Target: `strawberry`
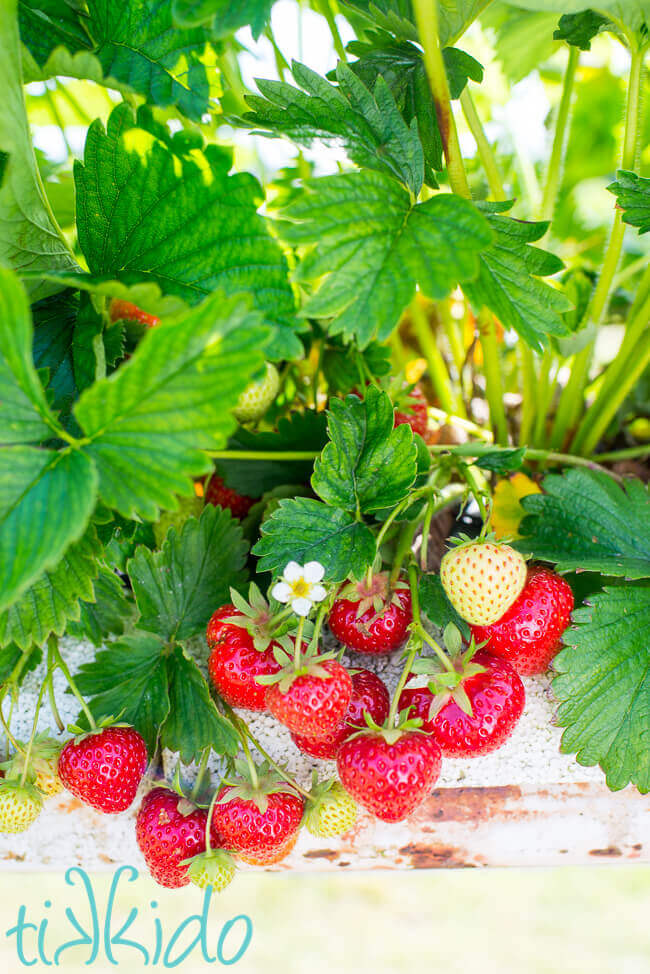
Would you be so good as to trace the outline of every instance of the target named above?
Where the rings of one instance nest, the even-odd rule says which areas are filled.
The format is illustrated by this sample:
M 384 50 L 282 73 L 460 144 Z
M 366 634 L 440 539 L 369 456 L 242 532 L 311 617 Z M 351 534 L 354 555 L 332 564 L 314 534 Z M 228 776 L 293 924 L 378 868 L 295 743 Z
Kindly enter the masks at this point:
M 291 737 L 298 748 L 310 756 L 321 759 L 335 759 L 339 747 L 351 734 L 365 726 L 364 714 L 368 713 L 376 724 L 382 724 L 388 715 L 390 706 L 389 693 L 383 681 L 374 673 L 364 668 L 352 673 L 352 695 L 342 724 L 329 734 L 319 738 L 306 737 L 292 733 Z
M 406 639 L 408 627 L 412 620 L 411 595 L 408 587 L 400 581 L 391 591 L 388 576 L 385 572 L 373 575 L 370 582 L 366 579 L 358 583 L 350 583 L 342 589 L 329 614 L 328 624 L 335 637 L 349 649 L 368 655 L 383 655 L 398 649 Z
M 272 714 L 291 731 L 302 736 L 318 738 L 332 733 L 344 719 L 352 694 L 352 679 L 347 670 L 334 659 L 322 656 L 309 659 L 294 672 L 280 671 L 277 681 L 268 686 L 265 699 L 267 707 Z
M 464 541 L 446 553 L 441 561 L 440 576 L 443 587 L 450 601 L 462 618 L 474 625 L 489 625 L 499 620 L 520 595 L 526 580 L 526 564 L 522 555 L 506 544 L 495 544 L 488 540 L 480 539 L 476 541 Z
M 564 579 L 550 570 L 542 567 L 529 568 L 525 586 L 517 599 L 498 621 L 488 626 L 473 626 L 472 632 L 476 641 L 486 643 L 485 648 L 491 653 L 511 663 L 520 675 L 532 675 L 544 672 L 561 647 L 562 637 L 571 620 L 574 603 L 572 590 Z
M 27 772 L 27 780 L 34 785 L 44 797 L 52 797 L 61 792 L 64 787 L 58 773 L 58 761 L 62 748 L 62 744 L 45 733 L 36 736 L 32 744 Z M 15 753 L 8 767 L 8 778 L 21 778 L 25 765 L 26 750 Z
M 0 833 L 19 833 L 27 830 L 39 815 L 42 809 L 42 797 L 36 788 L 28 783 L 21 784 L 20 780 L 7 778 L 0 782 Z
M 323 838 L 330 838 L 343 834 L 351 829 L 357 820 L 358 808 L 354 800 L 345 790 L 340 783 L 332 780 L 319 783 L 315 782 L 311 790 L 311 797 L 307 805 L 304 821 L 305 827 L 312 835 Z
M 186 860 L 204 852 L 207 811 L 199 808 L 187 799 L 164 787 L 157 787 L 143 798 L 136 820 L 136 840 L 153 878 L 162 886 L 176 888 L 188 885 L 190 881 Z M 221 842 L 213 821 L 210 833 L 212 844 L 217 847 Z
M 147 749 L 142 736 L 132 727 L 112 725 L 82 735 L 69 741 L 62 750 L 58 764 L 59 775 L 64 786 L 79 799 L 99 811 L 110 814 L 124 811 L 132 804 L 148 763 Z
M 189 879 L 192 884 L 202 889 L 209 887 L 215 891 L 222 891 L 233 881 L 236 871 L 236 865 L 232 856 L 223 849 L 212 849 L 194 857 L 189 864 L 188 873 Z
M 253 422 L 261 418 L 266 412 L 278 393 L 280 382 L 279 375 L 275 366 L 267 362 L 264 376 L 261 380 L 250 383 L 241 395 L 233 412 L 234 416 L 239 423 Z
M 233 518 L 242 519 L 246 517 L 252 506 L 256 503 L 256 499 L 246 495 L 242 495 L 233 489 L 227 487 L 222 477 L 214 473 L 210 478 L 205 491 L 205 502 L 231 511 Z
M 439 746 L 432 737 L 414 730 L 391 729 L 363 732 L 345 742 L 337 754 L 337 765 L 340 781 L 347 792 L 360 804 L 384 821 L 395 822 L 403 820 L 427 797 L 440 773 L 441 755 Z
M 511 735 L 524 709 L 525 693 L 521 680 L 510 664 L 481 650 L 470 655 L 471 663 L 467 656 L 459 658 L 458 680 L 454 687 L 448 684 L 436 687 L 434 677 L 431 686 L 410 687 L 409 683 L 417 682 L 417 678 L 410 677 L 399 699 L 400 711 L 412 706 L 409 717 L 422 718 L 422 729 L 433 734 L 444 757 L 474 757 L 497 750 Z
M 222 844 L 234 853 L 261 857 L 275 853 L 297 834 L 301 824 L 304 807 L 303 799 L 274 771 L 265 764 L 253 772 L 251 767 L 238 759 L 235 763 L 238 775 L 233 784 L 228 784 L 221 789 L 214 806 L 212 824 L 222 838 Z
M 428 403 L 422 389 L 416 385 L 408 395 L 405 400 L 403 409 L 395 409 L 395 416 L 394 425 L 397 426 L 404 424 L 410 425 L 413 431 L 423 437 L 426 435 L 428 426 Z
M 109 316 L 112 323 L 121 320 L 132 321 L 144 325 L 148 328 L 156 327 L 160 322 L 160 319 L 146 312 L 133 303 L 124 300 L 116 299 L 112 299 L 109 306 Z
M 207 642 L 211 651 L 208 662 L 208 669 L 211 680 L 220 696 L 230 705 L 263 712 L 266 708 L 265 699 L 266 688 L 256 681 L 257 676 L 278 673 L 281 668 L 273 654 L 274 643 L 269 643 L 265 649 L 256 649 L 254 635 L 245 627 L 225 620 L 241 617 L 242 623 L 247 622 L 250 617 L 230 603 L 216 610 L 209 621 L 207 629 Z

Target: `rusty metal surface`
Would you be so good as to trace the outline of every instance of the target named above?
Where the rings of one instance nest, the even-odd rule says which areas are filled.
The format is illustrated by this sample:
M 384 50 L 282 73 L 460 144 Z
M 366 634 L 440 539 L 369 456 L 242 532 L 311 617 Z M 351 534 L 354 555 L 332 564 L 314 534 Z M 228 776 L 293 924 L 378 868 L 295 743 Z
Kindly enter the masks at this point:
M 363 812 L 354 830 L 337 840 L 320 840 L 303 831 L 293 854 L 273 870 L 313 871 L 355 869 L 461 868 L 495 866 L 539 866 L 630 861 L 650 862 L 650 799 L 630 789 L 611 794 L 603 784 L 586 783 L 554 785 L 537 788 L 512 785 L 437 789 L 407 822 L 386 825 Z M 59 871 L 76 864 L 95 870 L 107 870 L 125 862 L 144 868 L 134 837 L 134 812 L 113 816 L 97 815 L 66 794 L 48 803 L 38 835 L 2 836 L 0 844 L 0 870 Z

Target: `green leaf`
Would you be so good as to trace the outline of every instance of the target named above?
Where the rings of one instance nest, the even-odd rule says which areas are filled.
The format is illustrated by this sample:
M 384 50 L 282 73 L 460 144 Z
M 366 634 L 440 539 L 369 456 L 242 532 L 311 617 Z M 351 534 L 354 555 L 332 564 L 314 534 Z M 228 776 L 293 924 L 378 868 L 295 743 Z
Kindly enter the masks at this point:
M 528 223 L 500 215 L 513 205 L 509 203 L 482 203 L 476 204 L 486 215 L 494 234 L 494 241 L 480 256 L 480 270 L 477 278 L 466 283 L 463 288 L 477 312 L 484 306 L 488 307 L 506 328 L 513 328 L 531 348 L 541 351 L 547 343 L 549 335 L 560 336 L 569 334 L 569 330 L 561 315 L 570 309 L 570 303 L 564 294 L 538 278 L 558 272 L 563 266 L 561 260 L 551 253 L 528 245 L 544 235 L 547 223 Z
M 203 148 L 201 139 L 183 131 L 172 137 L 141 108 L 136 120 L 129 105 L 121 104 L 111 113 L 106 130 L 98 120 L 88 130 L 83 163 L 75 163 L 79 243 L 93 275 L 116 277 L 128 284 L 137 281 L 155 282 L 164 293 L 174 294 L 193 305 L 217 289 L 251 293 L 256 307 L 262 310 L 275 331 L 266 355 L 275 358 L 298 358 L 304 351 L 295 331 L 294 304 L 285 257 L 257 211 L 264 198 L 258 182 L 248 173 L 228 175 L 232 162 L 229 152 L 213 144 Z
M 588 9 L 576 14 L 566 14 L 561 17 L 557 28 L 553 35 L 555 40 L 563 40 L 570 45 L 575 46 L 584 51 L 589 51 L 591 47 L 591 41 L 602 31 L 611 27 L 610 20 L 593 10 Z
M 297 280 L 315 283 L 325 276 L 316 293 L 309 298 L 300 313 L 305 316 L 334 318 L 328 327 L 331 334 L 343 334 L 345 341 L 355 339 L 361 349 L 374 339 L 385 340 L 397 324 L 401 313 L 415 295 L 416 283 L 424 294 L 436 300 L 446 297 L 459 281 L 464 282 L 477 275 L 479 252 L 490 244 L 491 233 L 483 216 L 468 201 L 450 194 L 439 194 L 422 203 L 413 205 L 406 190 L 387 174 L 367 171 L 339 174 L 308 181 L 303 196 L 282 212 L 292 223 L 283 226 L 283 235 L 291 243 L 310 247 L 298 268 Z
M 90 640 L 96 646 L 101 646 L 109 635 L 123 635 L 135 617 L 135 607 L 133 601 L 127 598 L 123 583 L 113 570 L 105 565 L 100 565 L 99 572 L 92 585 L 92 595 L 90 599 L 79 603 L 79 618 L 68 622 L 66 630 L 69 635 Z
M 208 747 L 219 754 L 236 755 L 239 743 L 235 729 L 219 711 L 211 698 L 208 686 L 197 665 L 178 645 L 167 659 L 169 683 L 170 713 L 161 733 L 161 745 L 179 754 L 181 761 L 185 764 L 200 760 L 203 751 Z
M 542 560 L 557 563 L 558 570 L 592 571 L 635 579 L 650 577 L 650 490 L 637 479 L 626 480 L 622 486 L 605 474 L 596 471 L 570 470 L 562 475 L 548 475 L 543 483 L 544 494 L 530 494 L 520 501 L 527 513 L 519 528 L 522 539 L 516 546 Z
M 43 272 L 35 275 L 25 271 L 21 276 L 28 281 L 38 279 L 56 285 L 57 289 L 68 288 L 88 293 L 95 299 L 94 304 L 102 305 L 101 298 L 116 299 L 131 302 L 148 313 L 163 319 L 187 310 L 188 304 L 180 298 L 172 295 L 162 295 L 160 287 L 154 282 L 142 282 L 129 285 L 111 278 L 110 275 L 93 275 L 85 273 L 55 272 Z
M 418 37 L 415 25 L 415 17 L 411 0 L 355 0 L 344 0 L 345 5 L 350 6 L 370 22 L 373 27 L 379 27 L 392 33 L 398 37 L 417 41 Z M 490 0 L 439 0 L 439 30 L 440 42 L 442 46 L 455 43 L 458 39 L 478 16 L 483 8 L 489 4 Z
M 326 348 L 321 362 L 323 373 L 327 381 L 330 393 L 346 394 L 360 386 L 360 368 L 364 375 L 370 374 L 376 377 L 388 376 L 392 370 L 390 349 L 387 345 L 372 341 L 362 352 L 354 346 L 333 343 Z
M 483 469 L 502 474 L 520 469 L 524 461 L 526 451 L 526 447 L 517 449 L 503 449 L 485 453 L 476 459 L 475 465 Z
M 94 507 L 97 493 L 97 475 L 91 460 L 80 452 L 43 450 L 26 446 L 10 446 L 0 450 L 0 612 L 8 607 L 44 572 L 53 568 L 70 545 L 81 537 Z
M 253 375 L 263 367 L 263 348 L 267 335 L 258 313 L 250 311 L 244 299 L 216 292 L 194 310 L 149 330 L 128 362 L 111 375 L 84 392 L 75 409 L 76 418 L 91 441 L 83 450 L 97 462 L 100 494 L 105 504 L 128 518 L 136 516 L 156 521 L 160 509 L 176 509 L 175 494 L 190 496 L 193 491 L 192 477 L 207 473 L 212 467 L 203 451 L 221 449 L 236 425 L 230 412 Z
M 250 26 L 253 37 L 257 40 L 269 19 L 274 0 L 173 0 L 173 11 L 175 23 L 182 27 L 190 27 L 208 23 L 212 37 L 220 38 L 228 35 L 245 26 Z
M 15 644 L 10 644 L 0 650 L 0 685 L 9 679 L 25 652 Z M 31 647 L 26 650 L 28 657 L 21 670 L 18 680 L 18 685 L 20 685 L 27 674 L 35 670 L 42 660 L 42 650 L 38 647 Z
M 215 51 L 208 45 L 212 35 L 206 27 L 179 28 L 173 23 L 172 3 L 153 0 L 87 0 L 87 11 L 80 7 L 77 11 L 56 0 L 22 0 L 20 23 L 22 39 L 29 51 L 28 68 L 29 80 L 40 80 L 57 75 L 85 77 L 102 84 L 143 95 L 146 100 L 160 106 L 175 106 L 187 117 L 197 121 L 215 105 L 215 98 L 219 93 Z
M 650 230 L 650 178 L 644 178 L 632 172 L 620 170 L 617 173 L 617 180 L 606 187 L 617 197 L 617 206 L 624 211 L 622 219 L 626 223 L 638 228 L 640 236 Z
M 483 28 L 491 28 L 494 34 L 494 45 L 497 57 L 508 80 L 516 84 L 545 62 L 559 49 L 558 42 L 554 40 L 553 31 L 557 24 L 557 14 L 543 11 L 535 12 L 514 9 L 511 3 L 495 2 L 489 6 L 481 18 Z
M 51 633 L 61 636 L 65 631 L 73 633 L 74 621 L 80 619 L 81 607 L 80 599 L 91 599 L 93 595 L 93 582 L 98 570 L 97 559 L 101 552 L 95 529 L 91 526 L 81 539 L 68 547 L 62 559 L 50 570 L 43 573 L 0 617 L 0 646 L 12 641 L 24 649 L 34 643 L 42 645 Z
M 394 409 L 389 395 L 370 385 L 363 400 L 356 396 L 349 396 L 344 400 L 331 398 L 328 415 L 328 426 L 330 441 L 315 462 L 312 483 L 314 491 L 327 503 L 346 511 L 367 514 L 396 505 L 407 495 L 417 476 L 417 450 L 410 427 L 406 423 L 394 428 Z
M 47 370 L 48 377 L 47 390 L 51 400 L 52 407 L 58 411 L 63 419 L 67 417 L 78 394 L 74 373 L 72 348 L 74 337 L 74 330 L 79 308 L 79 296 L 72 290 L 67 288 L 36 302 L 32 307 L 33 323 L 33 359 L 37 370 Z
M 373 89 L 378 77 L 382 77 L 388 86 L 407 125 L 416 119 L 425 162 L 425 182 L 434 188 L 438 186 L 434 173 L 443 169 L 442 144 L 428 81 L 420 49 L 407 41 L 397 41 L 389 34 L 379 31 L 367 31 L 368 41 L 353 41 L 346 48 L 359 59 L 351 64 L 350 68 L 361 80 L 368 89 Z M 443 53 L 452 98 L 459 98 L 469 78 L 481 82 L 483 75 L 482 66 L 471 56 L 455 48 L 444 48 Z
M 199 519 L 192 517 L 187 520 L 180 531 L 170 529 L 160 551 L 152 552 L 144 546 L 139 547 L 127 567 L 140 615 L 139 628 L 155 633 L 168 642 L 185 640 L 204 630 L 215 608 L 228 602 L 230 587 L 240 588 L 246 579 L 245 564 L 248 547 L 243 538 L 241 526 L 232 519 L 229 511 L 207 504 Z
M 260 558 L 257 571 L 269 571 L 275 574 L 283 570 L 289 561 L 294 560 L 301 564 L 313 560 L 320 562 L 325 569 L 326 582 L 334 584 L 342 581 L 350 575 L 359 578 L 373 561 L 375 553 L 375 542 L 373 534 L 365 524 L 356 520 L 347 512 L 333 508 L 309 498 L 282 500 L 272 515 L 261 527 L 262 537 L 253 550 Z
M 37 442 L 51 437 L 53 432 L 60 428 L 48 405 L 45 393 L 35 369 L 32 357 L 32 323 L 29 305 L 26 293 L 15 274 L 10 270 L 0 267 L 0 444 Z
M 416 124 L 407 125 L 398 108 L 389 87 L 381 76 L 377 77 L 372 92 L 343 61 L 338 63 L 335 74 L 338 85 L 333 85 L 303 64 L 292 62 L 292 74 L 299 88 L 280 81 L 255 80 L 263 97 L 249 94 L 246 100 L 252 110 L 244 114 L 244 122 L 267 134 L 283 133 L 299 144 L 310 145 L 316 140 L 341 144 L 352 161 L 363 167 L 393 175 L 417 196 L 422 188 L 424 159 Z
M 316 451 L 322 448 L 327 441 L 325 412 L 306 411 L 295 412 L 279 419 L 276 431 L 254 432 L 241 427 L 228 442 L 228 450 L 261 451 L 268 453 L 291 451 Z M 218 471 L 229 487 L 244 495 L 256 497 L 285 484 L 308 483 L 313 471 L 313 461 L 251 460 L 218 460 Z
M 421 607 L 431 624 L 442 631 L 450 623 L 455 624 L 467 640 L 470 636 L 470 628 L 468 624 L 456 611 L 447 597 L 438 574 L 423 574 L 420 579 L 418 589 Z
M 75 264 L 67 245 L 53 219 L 38 175 L 24 103 L 20 71 L 20 49 L 16 0 L 0 0 L 0 90 L 2 94 L 2 109 L 0 113 L 0 152 L 4 161 L 2 183 L 0 187 L 0 263 L 8 265 L 17 270 L 73 269 Z M 52 292 L 53 287 L 40 285 L 32 289 L 32 297 L 36 298 Z
M 84 698 L 91 698 L 88 702 L 95 719 L 112 716 L 135 727 L 145 740 L 150 757 L 154 754 L 162 726 L 170 711 L 166 659 L 163 653 L 164 645 L 156 636 L 136 631 L 111 644 L 109 648 L 98 653 L 93 661 L 82 664 L 75 678 L 78 687 Z M 81 727 L 88 727 L 84 714 L 77 719 Z
M 650 653 L 647 636 L 650 619 L 650 582 L 639 582 L 605 589 L 591 598 L 591 604 L 575 611 L 573 617 L 575 625 L 564 634 L 566 646 L 552 662 L 558 675 L 553 682 L 553 691 L 560 703 L 556 722 L 565 729 L 562 739 L 562 752 L 576 754 L 577 763 L 586 766 L 599 764 L 605 773 L 608 787 L 618 791 L 631 782 L 644 794 L 650 791 L 650 749 L 647 744 L 650 722 Z

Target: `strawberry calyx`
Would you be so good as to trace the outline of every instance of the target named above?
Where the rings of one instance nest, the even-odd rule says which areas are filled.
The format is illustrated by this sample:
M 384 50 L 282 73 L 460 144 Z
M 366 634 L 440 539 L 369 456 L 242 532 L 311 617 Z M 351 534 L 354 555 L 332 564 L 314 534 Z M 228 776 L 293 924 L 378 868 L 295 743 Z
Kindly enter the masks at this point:
M 433 720 L 443 707 L 452 700 L 469 716 L 473 717 L 473 708 L 464 686 L 466 681 L 486 671 L 485 667 L 473 661 L 474 654 L 486 643 L 476 643 L 473 635 L 467 647 L 463 651 L 463 641 L 460 631 L 453 623 L 449 623 L 443 634 L 443 641 L 452 665 L 452 669 L 444 669 L 440 661 L 434 657 L 421 657 L 414 662 L 412 669 L 414 677 L 410 679 L 408 686 L 412 689 L 427 687 L 434 696 L 429 711 L 429 720 Z
M 207 886 L 219 891 L 225 888 L 235 876 L 237 868 L 235 860 L 230 852 L 223 848 L 208 850 L 188 859 L 182 861 L 179 865 L 188 867 L 188 875 L 192 883 L 203 887 Z
M 13 793 L 15 797 L 20 801 L 28 800 L 33 801 L 40 807 L 43 805 L 43 798 L 41 793 L 34 784 L 28 781 L 22 782 L 17 778 L 6 778 L 0 781 L 0 794 L 4 795 L 8 792 Z
M 231 778 L 223 778 L 224 793 L 214 802 L 219 805 L 226 804 L 235 799 L 254 802 L 261 814 L 265 813 L 268 807 L 268 796 L 272 794 L 286 793 L 301 798 L 298 790 L 265 761 L 257 766 L 241 758 L 236 758 L 233 763 L 236 775 Z
M 287 693 L 294 681 L 300 677 L 309 676 L 321 679 L 329 679 L 333 676 L 322 664 L 329 660 L 337 660 L 340 654 L 333 652 L 321 653 L 317 654 L 317 647 L 310 646 L 298 659 L 297 655 L 291 656 L 278 647 L 274 647 L 274 656 L 276 660 L 282 667 L 277 673 L 254 677 L 257 682 L 263 685 L 279 684 L 280 693 Z
M 245 629 L 251 636 L 255 650 L 262 653 L 273 643 L 279 644 L 287 654 L 291 652 L 292 644 L 287 632 L 283 632 L 284 612 L 273 613 L 269 604 L 262 594 L 259 588 L 252 582 L 249 587 L 249 596 L 248 601 L 238 592 L 233 588 L 229 589 L 232 603 L 240 614 L 226 617 L 222 622 Z
M 57 763 L 63 744 L 50 736 L 48 732 L 42 732 L 34 738 L 28 760 L 27 755 L 27 746 L 22 742 L 17 740 L 18 749 L 10 759 L 0 764 L 0 769 L 6 771 L 9 779 L 15 778 L 19 779 L 24 772 L 27 781 L 33 784 L 38 774 L 53 776 L 57 775 Z
M 111 715 L 111 716 L 104 717 L 100 720 L 95 722 L 95 726 L 89 729 L 80 727 L 79 725 L 71 724 L 67 725 L 67 731 L 74 735 L 74 743 L 78 744 L 86 739 L 99 734 L 110 727 L 130 728 L 133 726 L 125 722 L 120 722 L 119 719 Z
M 358 603 L 356 618 L 358 619 L 372 608 L 375 613 L 374 617 L 366 623 L 368 627 L 381 617 L 390 605 L 400 605 L 397 591 L 409 588 L 404 580 L 398 580 L 391 584 L 389 575 L 386 571 L 366 576 L 361 581 L 351 581 L 344 585 L 337 595 L 337 599 L 344 599 L 349 602 Z
M 355 738 L 372 735 L 379 735 L 392 747 L 404 734 L 415 732 L 425 734 L 429 733 L 422 729 L 422 719 L 418 717 L 411 718 L 407 715 L 410 708 L 399 712 L 396 724 L 391 723 L 390 715 L 382 725 L 377 724 L 368 712 L 363 715 L 367 726 L 346 737 L 346 743 Z

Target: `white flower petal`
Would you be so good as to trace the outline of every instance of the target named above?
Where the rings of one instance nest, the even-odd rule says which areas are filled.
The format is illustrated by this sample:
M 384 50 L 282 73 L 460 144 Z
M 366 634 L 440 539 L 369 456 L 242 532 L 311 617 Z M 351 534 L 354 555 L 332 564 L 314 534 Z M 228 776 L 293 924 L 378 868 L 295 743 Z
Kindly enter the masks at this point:
M 310 586 L 309 598 L 316 603 L 323 601 L 327 595 L 327 591 L 322 585 L 316 584 Z
M 309 598 L 299 597 L 292 600 L 291 605 L 294 612 L 298 615 L 304 617 L 308 615 L 312 607 L 312 603 Z
M 286 566 L 283 573 L 284 580 L 288 582 L 296 582 L 303 574 L 303 568 L 296 561 L 290 561 Z
M 314 583 L 320 582 L 324 576 L 325 570 L 323 566 L 318 561 L 311 561 L 306 563 L 303 569 L 304 577 L 306 581 Z
M 274 585 L 271 591 L 271 596 L 279 602 L 285 604 L 289 602 L 292 595 L 292 591 L 289 585 L 285 582 L 281 581 Z

